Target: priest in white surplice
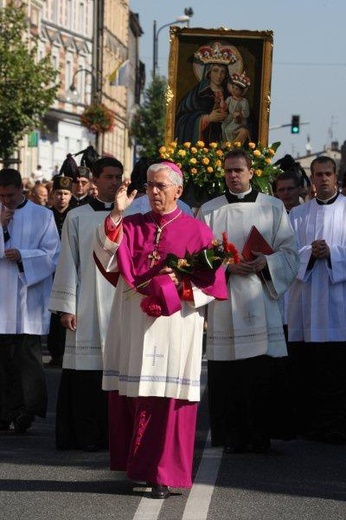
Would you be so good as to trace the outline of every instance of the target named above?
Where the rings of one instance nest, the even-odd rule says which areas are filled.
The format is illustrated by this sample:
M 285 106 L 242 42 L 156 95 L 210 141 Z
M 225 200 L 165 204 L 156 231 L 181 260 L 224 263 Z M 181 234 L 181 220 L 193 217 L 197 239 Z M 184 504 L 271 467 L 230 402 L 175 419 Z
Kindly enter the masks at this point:
M 275 252 L 266 256 L 256 251 L 256 260 L 228 266 L 229 276 L 229 300 L 208 307 L 207 347 L 209 403 L 212 445 L 223 445 L 226 453 L 249 451 L 266 451 L 270 446 L 270 438 L 292 436 L 283 420 L 289 415 L 285 401 L 280 402 L 282 425 L 276 409 L 275 422 L 271 424 L 274 392 L 270 384 L 270 379 L 282 377 L 285 373 L 284 359 L 287 353 L 279 301 L 295 277 L 299 261 L 293 233 L 283 204 L 278 199 L 258 192 L 251 188 L 250 181 L 253 174 L 250 157 L 241 149 L 234 149 L 226 155 L 224 167 L 227 189 L 224 195 L 208 202 L 201 207 L 197 216 L 211 227 L 216 237 L 226 230 L 230 241 L 241 251 L 251 228 L 254 224 Z
M 289 352 L 292 363 L 300 432 L 315 440 L 337 443 L 346 443 L 346 379 L 345 375 L 346 359 L 346 198 L 338 192 L 336 166 L 334 160 L 326 156 L 319 156 L 311 162 L 311 179 L 316 190 L 316 198 L 291 210 L 290 219 L 297 238 L 301 262 L 297 277 L 289 291 L 288 316 Z
M 97 160 L 93 167 L 93 181 L 98 187 L 98 198 L 90 199 L 89 203 L 69 211 L 63 226 L 62 237 L 62 248 L 49 305 L 51 310 L 60 312 L 62 323 L 67 329 L 62 375 L 58 395 L 56 429 L 56 445 L 58 449 L 81 449 L 92 451 L 105 447 L 108 443 L 107 409 L 106 396 L 101 387 L 102 375 L 102 353 L 109 317 L 110 310 L 114 295 L 114 287 L 107 282 L 95 266 L 92 246 L 96 228 L 100 224 L 113 206 L 113 202 L 116 191 L 121 182 L 123 169 L 122 164 L 113 157 L 105 157 Z
M 0 288 L 1 293 L 0 304 L 0 429 L 7 429 L 13 420 L 16 432 L 23 433 L 30 427 L 35 415 L 45 418 L 47 402 L 46 385 L 42 362 L 41 345 L 41 336 L 47 334 L 49 329 L 50 315 L 47 307 L 52 284 L 52 276 L 56 267 L 60 246 L 59 237 L 52 212 L 48 209 L 26 200 L 24 196 L 21 175 L 17 170 L 8 168 L 0 171 L 0 214 L 1 218 L 0 239 Z

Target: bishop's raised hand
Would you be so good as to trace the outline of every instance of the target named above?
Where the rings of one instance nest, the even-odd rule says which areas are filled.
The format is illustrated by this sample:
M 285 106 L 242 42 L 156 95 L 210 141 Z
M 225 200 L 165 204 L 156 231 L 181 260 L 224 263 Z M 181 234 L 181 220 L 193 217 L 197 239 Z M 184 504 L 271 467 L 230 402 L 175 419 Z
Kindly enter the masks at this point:
M 116 192 L 114 203 L 114 208 L 111 213 L 111 217 L 115 222 L 121 218 L 123 212 L 130 206 L 137 194 L 137 190 L 134 190 L 128 195 L 127 191 L 130 184 L 130 180 L 124 180 Z

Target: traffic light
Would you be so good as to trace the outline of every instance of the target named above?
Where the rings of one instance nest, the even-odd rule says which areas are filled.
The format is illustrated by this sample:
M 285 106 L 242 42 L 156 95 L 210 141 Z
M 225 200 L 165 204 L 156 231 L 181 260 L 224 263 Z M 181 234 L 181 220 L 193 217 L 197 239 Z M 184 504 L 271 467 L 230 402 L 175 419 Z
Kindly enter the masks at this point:
M 291 126 L 291 133 L 294 134 L 298 134 L 300 131 L 300 116 L 298 115 L 292 115 Z

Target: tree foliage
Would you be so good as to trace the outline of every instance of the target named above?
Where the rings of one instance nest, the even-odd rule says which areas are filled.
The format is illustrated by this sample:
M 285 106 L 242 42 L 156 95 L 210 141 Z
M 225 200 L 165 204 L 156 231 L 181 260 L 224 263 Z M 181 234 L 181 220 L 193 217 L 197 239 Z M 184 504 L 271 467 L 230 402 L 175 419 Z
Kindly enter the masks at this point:
M 38 49 L 39 41 L 37 36 L 29 35 L 24 3 L 9 2 L 8 6 L 0 9 L 0 144 L 0 158 L 6 163 L 16 149 L 19 141 L 26 134 L 35 129 L 40 127 L 41 119 L 55 100 L 58 87 L 55 83 L 57 73 L 51 63 L 50 54 L 39 60 L 38 56 Z
M 144 92 L 143 97 L 143 101 L 136 114 L 131 125 L 130 134 L 131 138 L 135 141 L 139 151 L 139 155 L 150 158 L 154 158 L 158 156 L 158 150 L 164 142 L 165 119 L 166 107 L 166 99 L 165 95 L 167 86 L 166 78 L 159 76 L 154 76 L 152 81 Z

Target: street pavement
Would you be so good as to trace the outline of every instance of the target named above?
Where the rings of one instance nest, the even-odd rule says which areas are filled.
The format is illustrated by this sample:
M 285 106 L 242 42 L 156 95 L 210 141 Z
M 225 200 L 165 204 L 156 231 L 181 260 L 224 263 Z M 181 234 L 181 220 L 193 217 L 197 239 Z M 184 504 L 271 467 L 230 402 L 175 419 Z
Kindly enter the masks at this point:
M 207 403 L 205 392 L 200 406 L 195 450 L 194 483 L 192 490 L 173 489 L 171 497 L 165 501 L 149 499 L 149 489 L 143 485 L 130 482 L 122 472 L 109 472 L 107 452 L 87 453 L 80 451 L 55 451 L 54 440 L 55 405 L 61 369 L 45 367 L 49 394 L 49 408 L 46 420 L 36 419 L 32 428 L 23 435 L 7 432 L 0 432 L 0 520 L 156 520 L 346 520 L 346 446 L 335 446 L 298 440 L 288 442 L 276 441 L 268 454 L 251 454 L 223 455 L 221 448 L 209 448 Z M 205 384 L 206 374 L 203 365 L 203 389 Z

